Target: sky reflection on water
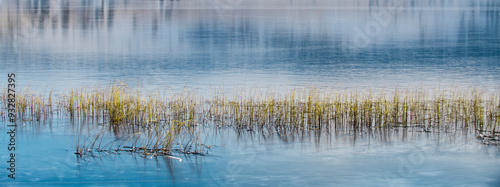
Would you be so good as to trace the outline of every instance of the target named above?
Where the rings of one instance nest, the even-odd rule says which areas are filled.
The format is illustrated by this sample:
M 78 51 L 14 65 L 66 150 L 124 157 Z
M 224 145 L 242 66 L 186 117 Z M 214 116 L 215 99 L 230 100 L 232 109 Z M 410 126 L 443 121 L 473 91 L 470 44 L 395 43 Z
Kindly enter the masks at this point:
M 401 4 L 388 5 L 383 1 L 310 1 L 304 2 L 276 1 L 272 3 L 265 1 L 219 1 L 223 5 L 204 1 L 149 1 L 145 3 L 114 1 L 68 2 L 64 1 L 2 2 L 0 28 L 2 74 L 11 71 L 19 74 L 21 84 L 64 86 L 78 86 L 115 80 L 139 81 L 148 86 L 170 86 L 177 89 L 185 87 L 206 89 L 212 85 L 221 85 L 232 88 L 237 86 L 285 88 L 311 85 L 321 87 L 372 88 L 413 87 L 460 86 L 497 87 L 500 79 L 499 46 L 500 41 L 499 2 L 490 0 L 476 1 L 395 1 Z

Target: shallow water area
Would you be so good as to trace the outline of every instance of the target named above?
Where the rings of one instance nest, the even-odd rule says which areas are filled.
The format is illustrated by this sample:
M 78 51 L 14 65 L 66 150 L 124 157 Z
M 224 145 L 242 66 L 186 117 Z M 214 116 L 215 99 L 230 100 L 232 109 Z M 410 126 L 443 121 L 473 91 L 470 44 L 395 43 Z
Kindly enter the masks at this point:
M 183 161 L 162 156 L 145 158 L 137 154 L 123 152 L 116 154 L 97 153 L 93 156 L 80 157 L 74 154 L 75 135 L 74 124 L 62 122 L 53 122 L 51 126 L 40 126 L 37 133 L 33 133 L 33 128 L 19 127 L 18 138 L 17 165 L 18 177 L 14 183 L 2 179 L 4 185 L 32 185 L 32 183 L 51 185 L 149 185 L 214 186 L 251 185 L 289 185 L 293 186 L 312 185 L 338 185 L 347 186 L 356 185 L 389 186 L 442 185 L 467 185 L 494 186 L 498 185 L 500 148 L 495 146 L 485 146 L 473 137 L 464 136 L 463 133 L 445 134 L 431 134 L 417 131 L 408 133 L 408 138 L 403 141 L 400 135 L 388 137 L 382 142 L 377 134 L 366 134 L 356 136 L 352 134 L 324 135 L 320 137 L 314 134 L 297 136 L 291 135 L 287 138 L 278 135 L 266 136 L 258 132 L 246 131 L 242 132 L 232 129 L 212 129 L 213 134 L 208 137 L 206 143 L 213 146 L 205 156 L 176 153 L 172 154 Z M 115 134 L 108 133 L 102 142 L 115 140 Z M 49 131 L 61 132 L 65 133 L 46 133 Z

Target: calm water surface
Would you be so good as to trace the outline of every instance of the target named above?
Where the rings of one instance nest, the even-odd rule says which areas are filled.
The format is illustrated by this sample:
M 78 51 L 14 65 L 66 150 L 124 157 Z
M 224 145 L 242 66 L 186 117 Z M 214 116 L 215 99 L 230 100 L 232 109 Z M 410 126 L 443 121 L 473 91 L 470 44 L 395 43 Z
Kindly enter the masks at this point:
M 155 85 L 175 87 L 207 88 L 212 85 L 284 88 L 311 85 L 322 87 L 411 87 L 416 85 L 425 87 L 446 86 L 471 86 L 486 87 L 497 86 L 500 79 L 500 17 L 499 2 L 492 0 L 426 1 L 395 1 L 394 5 L 375 0 L 337 1 L 222 1 L 215 3 L 207 1 L 147 1 L 143 4 L 136 1 L 97 1 L 3 1 L 0 8 L 1 73 L 16 72 L 22 84 L 58 87 L 100 83 L 115 80 L 139 81 L 148 86 Z
M 429 88 L 454 86 L 459 88 L 474 87 L 497 89 L 500 81 L 500 1 L 492 0 L 395 1 L 391 4 L 381 0 L 363 0 L 243 1 L 239 0 L 197 1 L 184 0 L 168 1 L 67 1 L 63 0 L 27 1 L 0 0 L 0 76 L 12 72 L 16 73 L 19 90 L 29 86 L 40 90 L 49 89 L 59 90 L 85 85 L 106 84 L 115 80 L 123 80 L 133 84 L 140 83 L 144 89 L 166 86 L 179 90 L 185 87 L 207 90 L 215 86 L 228 88 L 245 87 L 280 90 L 304 86 L 352 88 Z M 207 144 L 213 145 L 208 156 L 177 155 L 182 161 L 160 157 L 151 159 L 125 154 L 83 159 L 77 159 L 73 153 L 78 135 L 93 132 L 92 124 L 71 123 L 63 118 L 40 124 L 22 123 L 18 130 L 18 172 L 16 180 L 7 179 L 5 169 L 0 178 L 1 186 L 44 185 L 125 185 L 227 186 L 242 185 L 319 186 L 333 185 L 402 186 L 430 185 L 445 186 L 500 186 L 500 153 L 497 147 L 484 146 L 476 141 L 473 134 L 431 134 L 412 132 L 407 135 L 397 134 L 384 138 L 377 135 L 314 135 L 285 138 L 277 135 L 265 136 L 257 132 L 240 134 L 229 129 L 209 133 Z M 1 148 L 1 162 L 8 159 L 5 148 Z M 6 122 L 2 120 L 1 132 L 7 132 Z M 8 79 L 2 78 L 0 87 L 4 89 Z M 110 132 L 105 139 L 111 141 L 115 136 Z M 0 136 L 0 142 L 8 142 L 7 136 Z
M 383 138 L 376 133 L 357 136 L 346 134 L 319 137 L 315 135 L 307 136 L 268 136 L 255 132 L 247 132 L 239 133 L 232 129 L 214 131 L 207 129 L 206 143 L 213 146 L 207 156 L 197 156 L 174 153 L 183 161 L 162 157 L 145 158 L 127 153 L 107 155 L 98 153 L 98 157 L 77 158 L 74 154 L 74 142 L 80 131 L 88 132 L 88 125 L 79 125 L 68 122 L 55 122 L 45 125 L 26 123 L 18 128 L 18 174 L 15 182 L 2 178 L 1 184 L 11 186 L 40 184 L 44 185 L 93 185 L 101 186 L 116 185 L 157 185 L 202 186 L 266 185 L 291 186 L 330 185 L 355 186 L 420 186 L 424 185 L 443 186 L 453 185 L 498 186 L 500 170 L 500 151 L 498 147 L 485 146 L 476 141 L 474 137 L 468 137 L 460 132 L 449 134 L 429 134 L 410 130 L 405 137 L 395 132 L 391 135 Z M 103 142 L 114 141 L 114 135 L 109 132 Z M 8 158 L 2 154 L 2 160 Z M 1 141 L 8 141 L 3 136 Z

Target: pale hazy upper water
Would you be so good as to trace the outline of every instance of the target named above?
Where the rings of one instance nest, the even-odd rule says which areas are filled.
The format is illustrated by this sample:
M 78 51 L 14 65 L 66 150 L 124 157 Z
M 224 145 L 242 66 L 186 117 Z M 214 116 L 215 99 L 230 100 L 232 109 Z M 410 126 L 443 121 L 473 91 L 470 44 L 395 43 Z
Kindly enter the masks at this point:
M 184 87 L 206 89 L 214 86 L 271 88 L 275 90 L 306 86 L 353 88 L 433 87 L 442 86 L 498 88 L 500 81 L 500 0 L 396 0 L 392 1 L 374 0 L 258 0 L 254 1 L 228 0 L 115 1 L 111 0 L 79 1 L 54 0 L 50 1 L 24 1 L 0 0 L 0 76 L 0 88 L 6 88 L 8 73 L 15 73 L 19 90 L 29 85 L 39 89 L 51 88 L 57 90 L 85 85 L 105 84 L 115 80 L 123 80 L 133 84 L 140 82 L 145 89 L 166 86 L 179 90 Z M 237 185 L 326 186 L 409 186 L 424 185 L 447 186 L 500 186 L 500 157 L 498 148 L 485 146 L 475 141 L 474 135 L 413 133 L 409 138 L 391 136 L 387 142 L 375 135 L 354 138 L 349 135 L 327 137 L 288 141 L 279 137 L 248 133 L 238 137 L 238 133 L 228 130 L 222 135 L 214 135 L 206 143 L 215 145 L 208 156 L 176 155 L 183 158 L 183 162 L 161 157 L 150 159 L 124 154 L 97 158 L 77 159 L 73 153 L 77 136 L 90 130 L 83 124 L 72 124 L 63 119 L 44 124 L 22 123 L 18 133 L 18 179 L 8 179 L 6 170 L 2 169 L 0 180 L 2 186 L 34 185 L 36 181 L 41 185 L 123 185 L 232 186 Z M 7 161 L 6 148 L 1 147 L 1 163 Z M 8 130 L 2 118 L 1 133 Z M 1 136 L 1 142 L 8 142 L 7 136 Z M 111 133 L 105 137 L 111 141 L 113 137 Z
M 169 1 L 3 1 L 0 8 L 0 59 L 1 73 L 14 72 L 19 75 L 20 84 L 56 87 L 90 85 L 117 80 L 126 80 L 133 83 L 138 81 L 146 85 L 199 88 L 207 88 L 212 85 L 282 88 L 311 85 L 319 87 L 414 87 L 458 86 L 497 87 L 500 81 L 500 2 L 494 0 L 416 1 L 405 0 L 387 1 L 368 0 L 342 1 L 313 0 L 299 1 L 245 1 L 241 0 L 195 1 Z

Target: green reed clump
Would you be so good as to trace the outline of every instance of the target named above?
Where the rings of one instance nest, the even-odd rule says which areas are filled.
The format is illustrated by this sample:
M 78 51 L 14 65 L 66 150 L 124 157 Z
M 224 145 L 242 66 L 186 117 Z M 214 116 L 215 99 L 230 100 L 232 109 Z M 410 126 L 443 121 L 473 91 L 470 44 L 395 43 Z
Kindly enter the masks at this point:
M 41 121 L 45 120 L 49 118 L 53 115 L 52 98 L 52 92 L 49 92 L 48 99 L 39 93 L 31 90 L 28 86 L 27 88 L 19 90 L 15 93 L 15 99 L 16 119 L 23 121 Z M 7 102 L 8 96 L 7 91 L 8 90 L 4 89 L 0 97 L 2 105 L 1 113 L 3 118 L 8 114 L 8 100 Z
M 380 90 L 377 94 L 372 90 L 366 93 L 354 90 L 348 91 L 327 91 L 321 93 L 313 89 L 296 92 L 296 90 L 282 96 L 273 95 L 269 96 L 251 94 L 247 95 L 238 93 L 237 97 L 226 99 L 218 96 L 213 99 L 209 111 L 214 111 L 227 123 L 232 124 L 240 128 L 250 128 L 254 127 L 265 128 L 305 130 L 303 129 L 320 129 L 328 127 L 346 130 L 364 130 L 375 127 L 413 126 L 434 127 L 450 130 L 467 128 L 472 125 L 472 129 L 491 132 L 496 126 L 499 110 L 497 102 L 498 96 L 474 89 L 461 92 L 447 90 L 430 92 L 425 90 L 415 90 L 393 91 L 390 95 Z M 214 112 L 210 112 L 211 117 Z
M 174 91 L 157 89 L 150 92 L 141 91 L 140 86 L 134 89 L 123 83 L 116 83 L 108 86 L 98 86 L 91 88 L 69 89 L 54 97 L 51 92 L 47 97 L 27 89 L 18 95 L 16 103 L 19 119 L 28 120 L 39 120 L 52 117 L 54 112 L 68 115 L 71 119 L 90 120 L 118 126 L 141 126 L 150 128 L 154 131 L 166 131 L 161 124 L 169 124 L 182 121 L 185 127 L 197 131 L 197 125 L 213 125 L 219 127 L 230 127 L 252 131 L 258 129 L 267 129 L 275 132 L 284 131 L 300 132 L 314 130 L 366 131 L 376 128 L 413 127 L 417 126 L 426 130 L 430 128 L 446 131 L 466 130 L 492 134 L 499 130 L 500 104 L 499 93 L 476 89 L 426 90 L 422 89 L 406 90 L 348 90 L 308 88 L 291 90 L 287 92 L 262 91 L 258 89 L 214 90 L 214 94 L 208 97 L 193 90 Z M 3 103 L 2 115 L 6 115 L 6 107 Z M 5 89 L 1 99 L 5 102 Z M 155 137 L 167 136 L 159 134 Z M 187 138 L 191 141 L 195 136 Z

